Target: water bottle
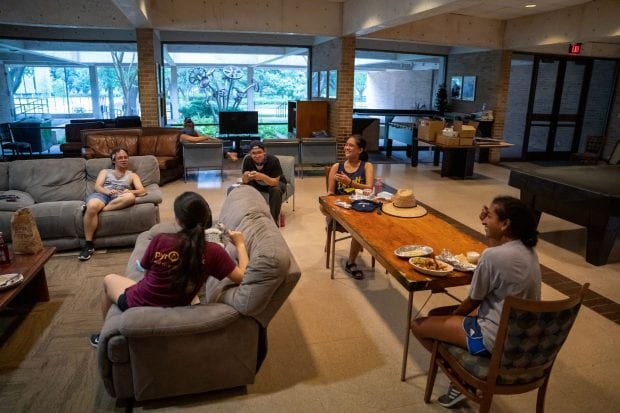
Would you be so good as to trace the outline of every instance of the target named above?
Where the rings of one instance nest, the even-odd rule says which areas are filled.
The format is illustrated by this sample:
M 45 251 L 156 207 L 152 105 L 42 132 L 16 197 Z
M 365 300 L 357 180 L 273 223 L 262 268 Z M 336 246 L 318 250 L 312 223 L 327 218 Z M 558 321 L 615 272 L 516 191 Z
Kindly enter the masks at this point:
M 11 263 L 8 245 L 5 241 L 5 240 L 1 231 L 0 234 L 0 265 L 6 265 Z
M 375 178 L 374 187 L 374 194 L 377 195 L 381 192 L 383 191 L 383 182 L 381 177 L 377 177 Z

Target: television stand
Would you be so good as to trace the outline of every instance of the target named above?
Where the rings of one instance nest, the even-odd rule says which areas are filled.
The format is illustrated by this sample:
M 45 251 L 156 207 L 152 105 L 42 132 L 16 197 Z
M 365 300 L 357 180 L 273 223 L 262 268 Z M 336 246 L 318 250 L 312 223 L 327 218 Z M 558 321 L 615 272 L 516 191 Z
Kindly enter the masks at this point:
M 226 141 L 232 141 L 234 145 L 234 149 L 237 153 L 240 159 L 244 154 L 241 147 L 241 140 L 261 140 L 261 134 L 217 134 L 216 138 Z

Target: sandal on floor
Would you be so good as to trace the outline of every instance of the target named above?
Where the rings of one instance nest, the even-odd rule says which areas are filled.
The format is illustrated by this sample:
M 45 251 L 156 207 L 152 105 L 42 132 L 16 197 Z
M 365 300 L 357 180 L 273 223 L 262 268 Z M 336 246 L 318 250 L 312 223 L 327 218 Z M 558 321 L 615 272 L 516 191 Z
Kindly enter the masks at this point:
M 364 275 L 362 271 L 357 269 L 357 265 L 354 263 L 349 264 L 348 262 L 345 262 L 345 270 L 349 275 L 350 273 L 351 277 L 357 280 L 360 280 L 364 278 Z

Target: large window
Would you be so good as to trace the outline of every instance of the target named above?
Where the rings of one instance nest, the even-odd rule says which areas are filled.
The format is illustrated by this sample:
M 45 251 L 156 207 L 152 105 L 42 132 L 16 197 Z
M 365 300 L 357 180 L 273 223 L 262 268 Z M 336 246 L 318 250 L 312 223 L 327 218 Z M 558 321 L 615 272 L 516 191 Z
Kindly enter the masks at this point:
M 0 40 L 0 47 L 14 49 L 19 57 L 14 61 L 4 61 L 13 116 L 15 120 L 33 117 L 63 119 L 82 117 L 111 118 L 122 115 L 139 115 L 137 76 L 137 58 L 135 43 L 100 43 L 37 41 Z
M 216 133 L 219 114 L 221 111 L 254 110 L 259 111 L 260 134 L 271 136 L 280 133 L 286 134 L 287 101 L 307 98 L 308 49 L 293 47 L 181 44 L 164 44 L 163 53 L 165 60 L 163 83 L 166 106 L 166 118 L 168 124 L 179 125 L 185 117 L 191 117 L 195 124 L 200 125 L 201 132 Z

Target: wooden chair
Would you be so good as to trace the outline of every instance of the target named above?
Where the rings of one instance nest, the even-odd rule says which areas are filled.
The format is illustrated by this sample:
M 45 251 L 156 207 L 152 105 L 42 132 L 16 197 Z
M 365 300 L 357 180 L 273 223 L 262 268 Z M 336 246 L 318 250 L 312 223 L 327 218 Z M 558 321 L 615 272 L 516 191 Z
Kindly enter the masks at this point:
M 326 229 L 326 240 L 324 250 L 326 253 L 326 268 L 330 268 L 329 266 L 331 254 L 333 251 L 331 250 L 332 244 L 332 236 L 334 225 L 336 226 L 336 231 L 344 234 L 348 234 L 347 230 L 334 220 L 332 219 L 328 219 Z M 331 166 L 326 166 L 324 170 L 325 171 L 326 191 L 329 189 L 329 175 Z M 334 243 L 334 247 L 336 242 L 349 239 L 353 236 L 350 235 L 344 235 L 341 237 L 335 238 Z M 373 269 L 375 266 L 375 258 L 371 256 L 371 265 Z
M 32 147 L 30 143 L 21 141 L 15 141 L 9 123 L 2 123 L 0 126 L 0 148 L 2 152 L 2 157 L 4 160 L 4 151 L 8 150 L 12 151 L 13 158 L 16 154 L 19 156 L 26 154 L 26 151 L 29 152 L 29 156 L 32 157 Z
M 602 136 L 587 136 L 585 145 L 584 152 L 575 153 L 571 154 L 570 160 L 578 162 L 584 164 L 596 164 L 600 159 L 605 146 L 606 137 Z
M 614 149 L 613 149 L 609 157 L 607 162 L 611 165 L 620 164 L 620 140 L 619 140 L 615 142 Z
M 489 412 L 494 394 L 521 394 L 538 388 L 536 412 L 543 413 L 544 407 L 545 395 L 551 371 L 557 355 L 566 339 L 576 318 L 589 284 L 584 284 L 576 297 L 555 301 L 541 301 L 507 297 L 504 304 L 495 345 L 491 357 L 475 356 L 460 347 L 437 341 L 433 345 L 424 401 L 429 403 L 438 367 L 448 376 L 454 386 L 470 399 L 480 404 L 479 412 Z

